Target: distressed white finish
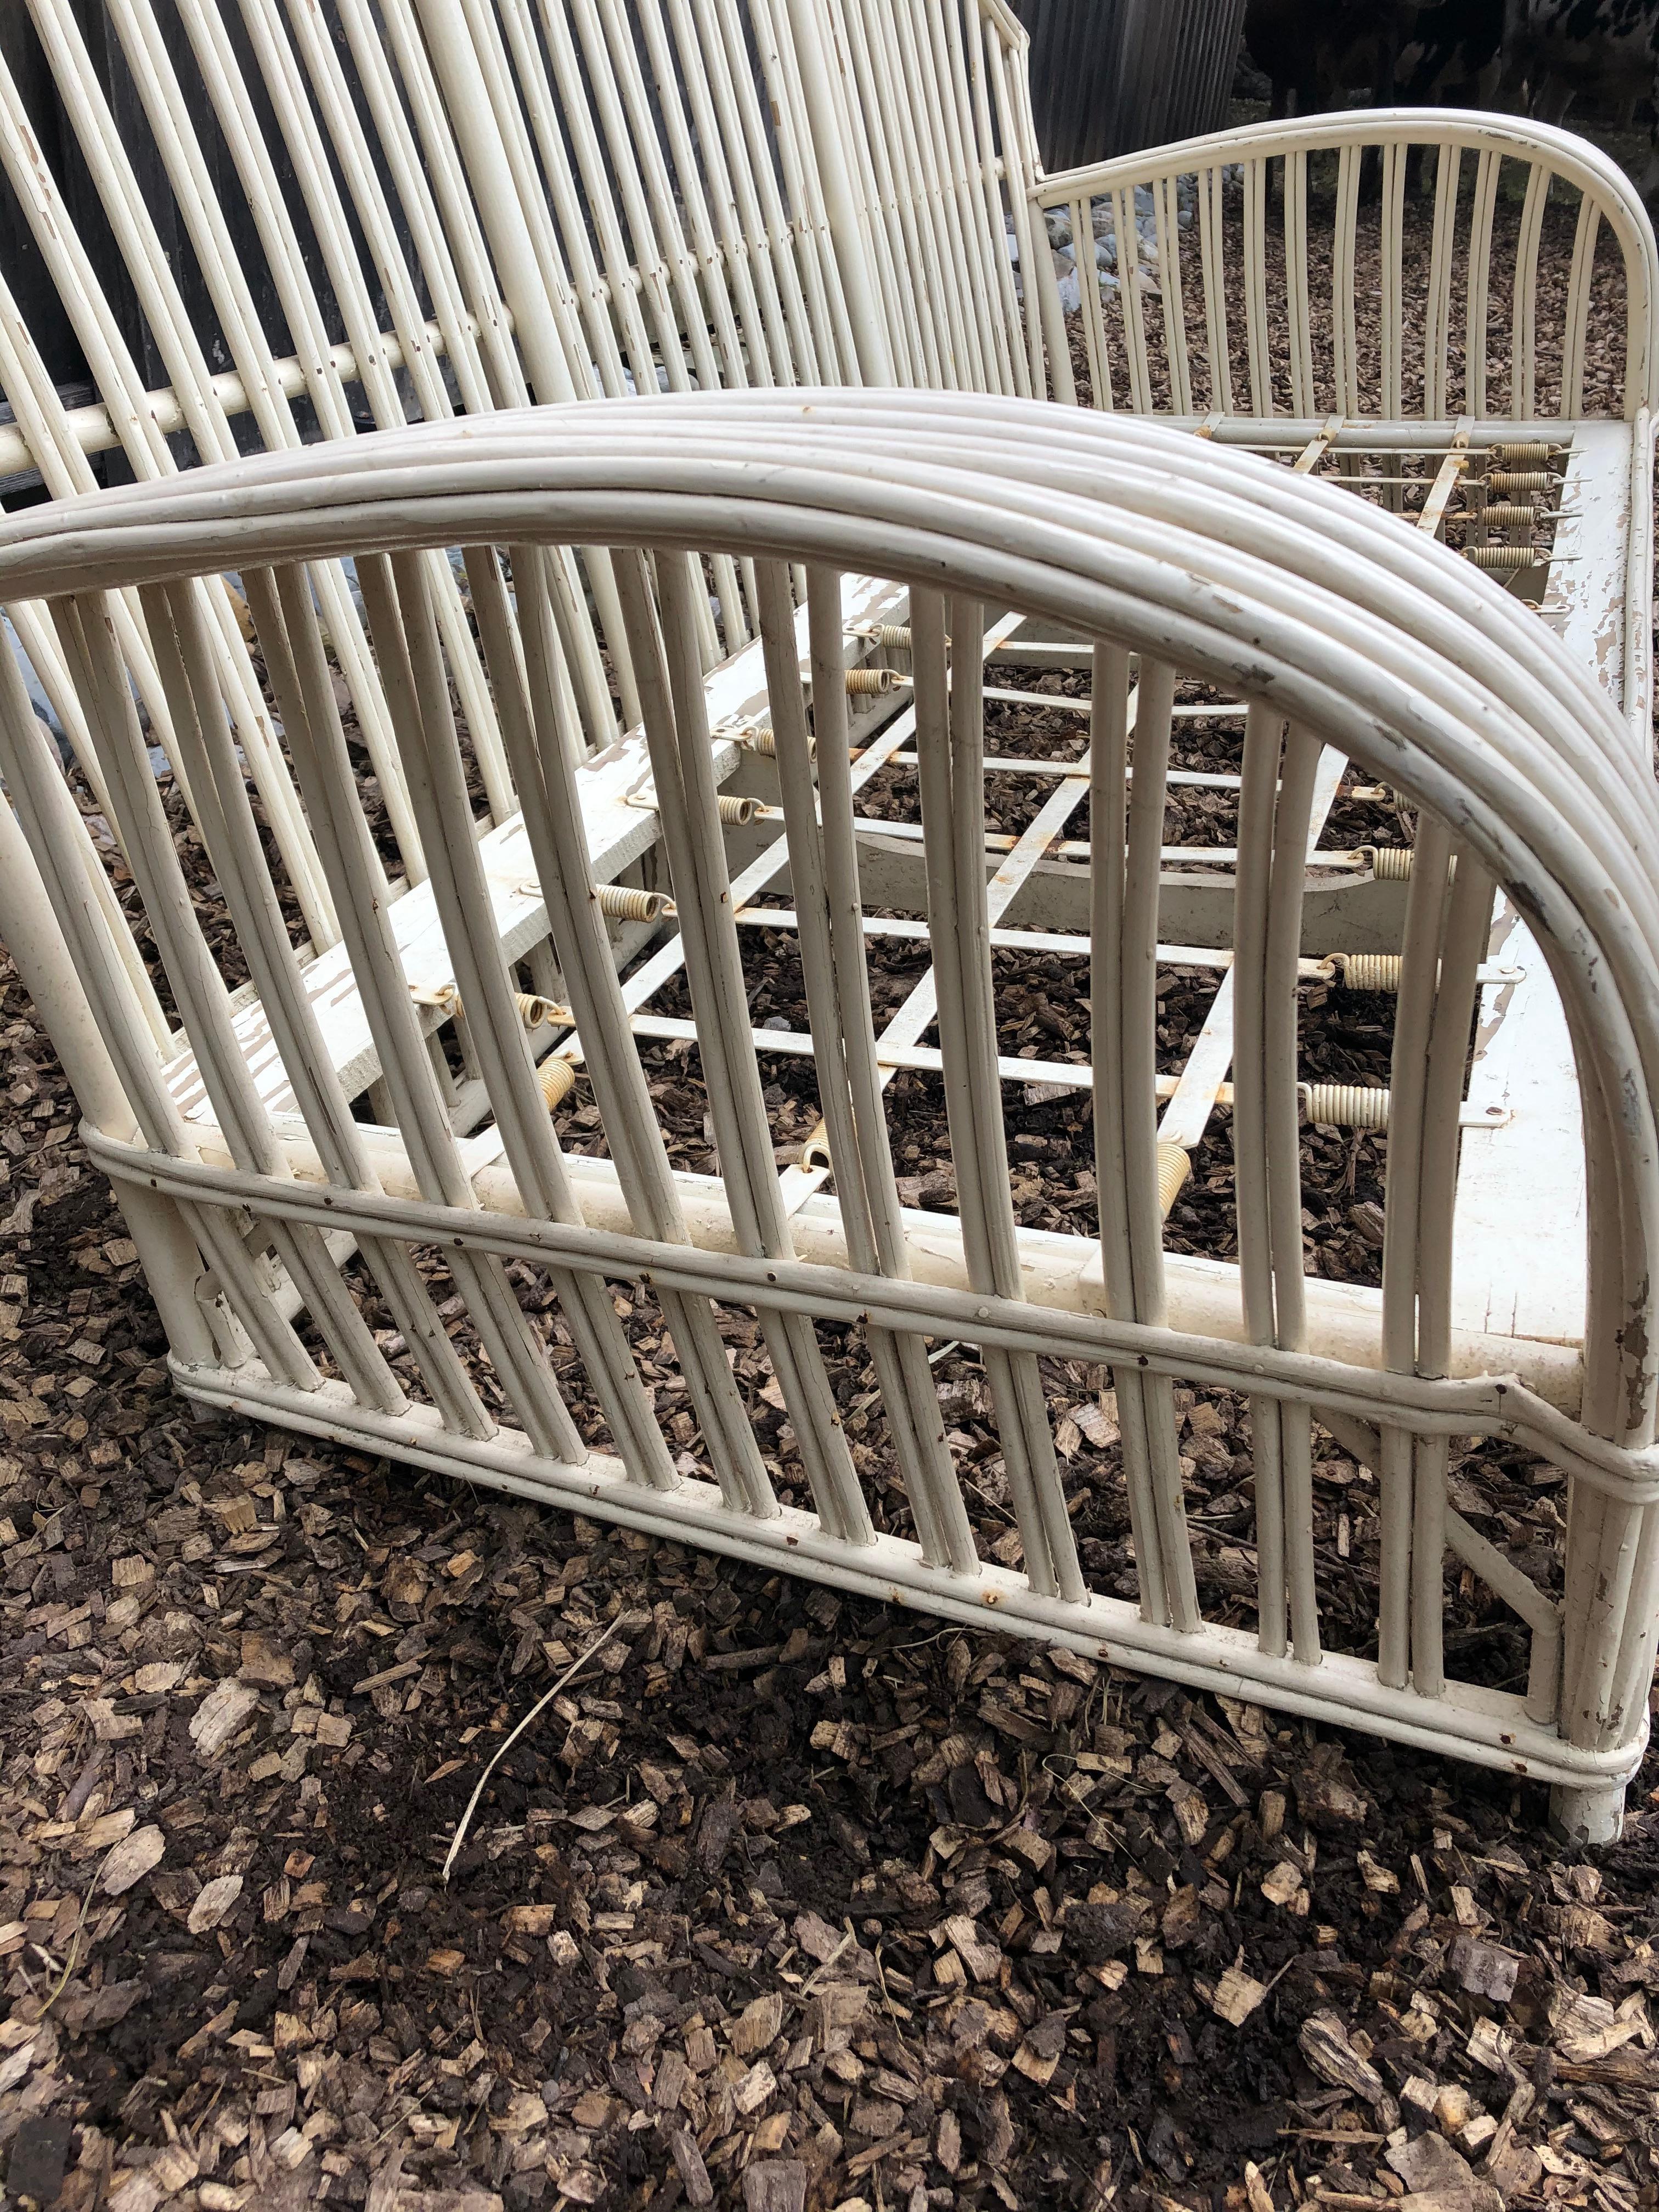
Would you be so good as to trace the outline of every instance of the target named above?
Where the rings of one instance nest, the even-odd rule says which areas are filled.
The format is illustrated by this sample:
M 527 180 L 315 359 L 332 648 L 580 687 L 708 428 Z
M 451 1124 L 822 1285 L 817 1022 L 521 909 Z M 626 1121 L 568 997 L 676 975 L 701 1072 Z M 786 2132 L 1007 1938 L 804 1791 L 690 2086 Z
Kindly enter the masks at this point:
M 1457 1320 L 1466 1328 L 1521 1338 L 1580 1344 L 1584 1329 L 1586 1212 L 1577 1083 L 1570 1038 L 1556 988 L 1525 923 L 1508 902 L 1500 898 L 1494 911 L 1492 957 L 1522 971 L 1518 982 L 1486 986 L 1468 1092 L 1473 1127 L 1463 1145 L 1457 1193 Z M 1595 673 L 1611 700 L 1620 702 L 1645 759 L 1650 747 L 1650 606 L 1637 635 L 1627 624 L 1628 582 L 1626 560 L 1639 557 L 1651 494 L 1631 479 L 1632 435 L 1620 425 L 1598 422 L 1576 425 L 1563 474 L 1548 609 L 1564 647 Z M 1521 1254 L 1515 1236 L 1515 1193 L 1545 1194 Z
M 1557 992 L 1533 935 L 1509 901 L 1500 897 L 1493 918 L 1492 953 L 1522 971 L 1522 981 L 1484 989 L 1468 1096 L 1473 1112 L 1462 1146 L 1455 1212 L 1458 1325 L 1513 1339 L 1536 1339 L 1577 1346 L 1583 1342 L 1585 1310 L 1587 1222 L 1582 1128 L 1571 1040 Z M 1516 1193 L 1528 1193 L 1526 1237 L 1516 1235 Z M 1494 1127 L 1479 1125 L 1493 1109 L 1503 1117 Z

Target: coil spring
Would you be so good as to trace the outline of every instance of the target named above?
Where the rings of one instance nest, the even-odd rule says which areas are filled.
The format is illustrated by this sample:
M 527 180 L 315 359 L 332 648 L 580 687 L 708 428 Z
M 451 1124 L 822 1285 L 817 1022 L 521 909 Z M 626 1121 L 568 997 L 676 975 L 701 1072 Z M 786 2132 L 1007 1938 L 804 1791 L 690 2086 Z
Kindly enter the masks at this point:
M 1551 471 L 1540 470 L 1516 471 L 1506 470 L 1493 470 L 1486 480 L 1489 491 L 1507 494 L 1520 494 L 1548 492 L 1558 489 L 1558 480 Z
M 542 1063 L 538 1071 L 538 1085 L 544 1102 L 550 1112 L 555 1110 L 569 1095 L 574 1087 L 576 1079 L 575 1069 L 569 1060 L 556 1056 L 551 1056 Z
M 1332 962 L 1340 985 L 1344 989 L 1394 994 L 1398 992 L 1402 961 L 1398 954 L 1338 953 Z
M 571 1018 L 568 1008 L 544 995 L 514 993 L 514 1000 L 524 1026 L 528 1030 L 550 1024 L 567 1024 Z
M 891 668 L 867 667 L 851 668 L 845 672 L 846 693 L 854 696 L 886 695 L 897 688 L 899 682 L 898 673 Z
M 776 757 L 776 745 L 775 731 L 769 724 L 754 725 L 742 732 L 741 742 L 749 749 L 763 757 Z M 816 737 L 809 732 L 807 748 L 809 759 L 816 759 Z
M 821 1119 L 808 1136 L 800 1150 L 799 1165 L 804 1172 L 831 1169 L 833 1164 L 829 1147 L 826 1123 Z
M 1507 466 L 1547 464 L 1562 450 L 1545 441 L 1521 441 L 1494 445 L 1490 450 L 1494 465 Z
M 1186 1150 L 1176 1143 L 1159 1142 L 1156 1147 L 1158 1200 L 1161 1218 L 1167 1218 L 1190 1173 L 1190 1158 Z
M 885 649 L 908 651 L 911 646 L 912 632 L 908 625 L 882 623 L 870 626 L 860 632 L 860 635 Z
M 653 922 L 660 919 L 672 903 L 665 894 L 634 886 L 609 884 L 599 886 L 598 897 L 601 913 L 610 918 L 630 921 Z
M 720 821 L 726 825 L 744 826 L 751 822 L 757 811 L 757 801 L 750 796 L 721 795 L 717 799 L 717 810 Z
M 1305 1121 L 1317 1126 L 1379 1130 L 1388 1127 L 1389 1090 L 1337 1084 L 1315 1084 L 1298 1086 L 1302 1097 Z
M 1547 562 L 1548 556 L 1528 546 L 1499 545 L 1476 545 L 1464 548 L 1463 557 L 1480 570 L 1495 574 L 1514 574 Z
M 1413 868 L 1413 848 L 1380 848 L 1369 844 L 1358 849 L 1368 860 L 1376 880 L 1401 882 L 1410 880 Z
M 1502 527 L 1534 525 L 1539 519 L 1539 511 L 1534 506 L 1500 501 L 1493 503 L 1486 509 L 1482 519 L 1489 527 Z
M 568 1024 L 573 1020 L 569 1008 L 544 995 L 514 992 L 513 1001 L 526 1031 L 550 1024 Z M 459 991 L 452 984 L 441 992 L 416 992 L 416 1002 L 440 1006 L 445 1019 L 465 1020 L 465 1012 Z

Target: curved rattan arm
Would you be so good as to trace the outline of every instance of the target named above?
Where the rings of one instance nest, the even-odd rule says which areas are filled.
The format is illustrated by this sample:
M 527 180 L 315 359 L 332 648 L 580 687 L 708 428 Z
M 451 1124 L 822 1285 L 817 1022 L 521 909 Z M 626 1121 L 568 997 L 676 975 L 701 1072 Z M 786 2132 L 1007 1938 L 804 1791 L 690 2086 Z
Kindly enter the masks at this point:
M 1094 229 L 1088 210 L 1116 206 L 1122 236 L 1137 191 L 1153 196 L 1163 300 L 1182 297 L 1202 334 L 1191 354 L 1208 353 L 1211 405 L 1231 412 L 1220 183 L 1224 172 L 1242 175 L 1248 395 L 1240 412 L 1285 411 L 1273 388 L 1279 370 L 1291 414 L 1322 413 L 1316 386 L 1330 377 L 1340 410 L 1439 418 L 1458 414 L 1577 417 L 1586 413 L 1583 391 L 1597 226 L 1605 222 L 1619 246 L 1625 289 L 1624 416 L 1659 405 L 1659 255 L 1649 213 L 1630 178 L 1606 155 L 1573 134 L 1523 118 L 1456 110 L 1398 107 L 1266 122 L 1151 149 L 1043 178 L 1031 188 L 1036 206 L 1069 213 L 1074 236 Z M 1539 250 L 1546 204 L 1557 180 L 1581 199 L 1552 403 L 1540 401 Z M 1354 338 L 1355 260 L 1364 157 L 1375 156 L 1382 175 L 1376 289 L 1382 311 L 1380 404 L 1362 405 Z M 1527 179 L 1514 252 L 1510 388 L 1504 406 L 1488 404 L 1486 318 L 1501 276 L 1493 237 L 1502 163 L 1522 164 Z M 1431 234 L 1421 387 L 1406 391 L 1404 348 L 1408 308 L 1401 262 L 1408 154 L 1436 157 L 1425 230 Z M 1322 224 L 1309 200 L 1309 160 L 1327 154 L 1337 159 L 1330 226 L 1332 300 L 1316 299 L 1310 264 L 1310 234 Z M 1150 404 L 1151 380 L 1139 295 L 1123 306 L 1131 405 Z M 1268 301 L 1269 164 L 1283 165 L 1284 300 Z M 1454 263 L 1464 248 L 1464 388 L 1453 388 Z M 1185 240 L 1165 193 L 1185 178 L 1195 179 L 1197 252 Z M 1166 331 L 1173 412 L 1189 411 L 1192 386 L 1184 343 L 1171 345 Z M 1320 359 L 1311 328 L 1315 304 L 1332 313 L 1328 356 Z M 1041 256 L 1039 273 L 1053 314 L 1052 273 Z M 1473 168 L 1473 201 L 1460 213 L 1458 194 Z M 1103 350 L 1095 368 L 1097 384 L 1110 380 Z
M 240 1237 L 218 1238 L 222 1290 L 266 1370 L 245 1358 L 234 1382 L 180 1361 L 195 1394 L 1582 1786 L 1626 1772 L 1640 1747 L 1657 1559 L 1650 1280 L 1659 1247 L 1659 798 L 1593 682 L 1510 594 L 1393 517 L 1249 458 L 1135 419 L 902 392 L 708 395 L 491 416 L 254 459 L 0 520 L 0 599 L 44 599 L 85 669 L 95 741 L 209 1094 L 213 1119 L 183 1126 L 158 1083 L 153 1048 L 56 840 L 27 705 L 0 672 L 0 754 L 143 1144 L 98 1147 L 113 1172 L 171 1193 L 195 1222 L 248 1206 L 271 1225 L 347 1384 L 322 1384 L 261 1305 Z M 1494 880 L 1527 914 L 1573 1030 L 1590 1152 L 1591 1286 L 1559 1695 L 1558 1614 L 1534 1599 L 1534 1683 L 1526 1706 L 1443 1681 L 1437 1616 L 1447 1435 L 1506 1427 L 1495 1385 L 1492 1412 L 1448 1382 L 1450 1242 L 1443 1234 L 1475 968 Z M 1079 1582 L 1037 1376 L 1043 1350 L 1076 1357 L 1082 1339 L 1028 1284 L 1015 1237 L 998 1094 L 982 842 L 983 725 L 971 652 L 985 608 L 1038 614 L 1095 641 L 1091 955 L 1099 1248 L 1139 1576 L 1138 1613 Z M 1150 1111 L 1159 807 L 1175 672 L 1250 701 L 1248 836 L 1273 866 L 1240 870 L 1238 1188 L 1245 1340 L 1202 1340 L 1203 1372 L 1253 1395 L 1262 1552 L 1259 1633 L 1205 1624 L 1196 1607 L 1169 1389 L 1183 1358 L 1167 1328 Z M 1328 740 L 1423 808 L 1391 1091 L 1387 1243 L 1379 1358 L 1301 1369 L 1295 980 L 1310 746 Z M 894 1293 L 863 1301 L 915 1544 L 873 1526 L 827 1394 L 810 1322 L 847 1316 L 842 1268 L 808 1261 L 780 1206 L 750 1040 L 691 610 L 704 586 L 691 555 L 752 559 L 843 1263 Z M 908 586 L 942 1074 L 961 1206 L 959 1273 L 908 1281 L 867 1012 L 840 929 L 858 908 L 845 747 L 828 743 L 842 588 L 838 570 Z M 723 1177 L 690 1216 L 668 1175 L 608 951 L 580 919 L 595 902 L 556 678 L 557 641 L 533 588 L 536 547 L 611 548 L 645 705 L 651 768 Z M 570 1173 L 546 1125 L 475 846 L 425 577 L 423 548 L 505 545 L 520 598 L 524 657 L 497 656 L 526 826 L 614 1161 L 614 1184 Z M 379 1037 L 398 1136 L 374 1152 L 325 1079 L 244 811 L 187 580 L 228 565 L 270 573 L 299 684 L 288 733 L 351 961 Z M 437 1111 L 424 1043 L 367 865 L 362 830 L 301 562 L 352 554 L 399 726 L 433 893 L 501 1137 L 487 1197 Z M 697 1334 L 708 1270 L 665 1277 L 674 1346 L 697 1404 L 716 1483 L 681 1482 L 639 1414 L 637 1376 L 598 1282 L 662 1267 L 664 1248 L 715 1242 L 738 1253 L 801 1451 L 816 1516 L 784 1510 L 723 1413 L 720 1345 Z M 134 586 L 170 672 L 210 847 L 292 1076 L 305 1133 L 275 1128 L 249 1096 L 220 998 L 191 938 L 166 829 L 142 784 L 143 739 L 112 664 L 103 594 Z M 316 1245 L 332 1191 L 422 1345 L 421 1291 L 393 1256 L 441 1237 L 518 1436 L 493 1437 L 460 1384 L 433 1390 L 436 1413 L 391 1399 Z M 1322 1652 L 1307 1485 L 1315 1405 L 1340 1399 L 1385 1504 L 1377 1663 Z M 976 1316 L 1025 1559 L 996 1571 L 968 1546 L 949 1456 L 920 1427 L 921 1337 L 972 1334 Z M 616 1443 L 588 1451 L 537 1357 L 516 1334 L 499 1258 L 535 1251 L 535 1224 L 556 1224 L 546 1264 Z M 788 572 L 808 579 L 817 804 Z

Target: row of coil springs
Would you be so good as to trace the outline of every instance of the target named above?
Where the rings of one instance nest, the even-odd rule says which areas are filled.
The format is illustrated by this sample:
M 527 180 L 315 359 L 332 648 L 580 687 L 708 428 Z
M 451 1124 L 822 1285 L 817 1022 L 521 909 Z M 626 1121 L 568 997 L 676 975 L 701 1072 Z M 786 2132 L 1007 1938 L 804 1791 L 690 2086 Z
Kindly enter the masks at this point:
M 1544 533 L 1559 518 L 1565 448 L 1542 441 L 1522 441 L 1492 446 L 1486 473 L 1467 476 L 1462 485 L 1466 530 L 1463 554 L 1472 565 L 1495 575 L 1513 578 L 1547 562 L 1550 556 Z

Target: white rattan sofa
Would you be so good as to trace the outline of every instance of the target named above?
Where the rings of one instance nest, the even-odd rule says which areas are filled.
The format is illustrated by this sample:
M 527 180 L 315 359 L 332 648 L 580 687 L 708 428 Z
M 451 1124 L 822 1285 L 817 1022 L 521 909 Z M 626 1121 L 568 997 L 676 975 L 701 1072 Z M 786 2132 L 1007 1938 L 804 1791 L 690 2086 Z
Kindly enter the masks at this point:
M 282 7 L 110 0 L 120 117 L 64 0 L 29 5 L 100 205 L 80 228 L 2 79 L 0 154 L 101 397 L 65 408 L 12 300 L 0 299 L 1 466 L 37 468 L 60 504 L 0 526 L 0 592 L 60 749 L 5 663 L 0 929 L 40 1001 L 141 1249 L 188 1395 L 872 1590 L 1546 1778 L 1573 1832 L 1608 1835 L 1643 1743 L 1656 1600 L 1650 1314 L 1652 784 L 1647 718 L 1656 251 L 1640 204 L 1612 166 L 1564 134 L 1467 114 L 1345 116 L 1244 131 L 1046 179 L 1032 149 L 1019 26 L 997 0 L 346 0 Z M 1206 1624 L 1197 1601 L 1169 1381 L 1250 1398 L 1257 1626 Z M 1112 1370 L 1138 1595 L 1087 1587 L 1036 1363 L 1061 1355 Z M 1303 1278 L 1297 1118 L 1373 1127 L 1387 1115 L 1389 1170 L 1381 1291 Z M 1032 1081 L 1094 1090 L 1099 1237 L 1019 1231 L 1009 1204 L 1000 1091 Z M 1548 1592 L 1448 1503 L 1448 1453 L 1479 1436 L 1518 1440 L 1571 1476 L 1563 1583 Z M 1093 673 L 1089 760 L 1016 763 L 1042 798 L 1022 832 L 986 835 L 981 690 L 1017 709 L 1052 697 L 995 681 L 1004 663 Z M 1310 1485 L 1313 1423 L 1377 1486 L 1376 1656 L 1325 1649 Z M 1018 1568 L 981 1555 L 927 1364 L 928 1339 L 978 1346 L 1015 1516 Z M 1093 964 L 1089 1062 L 999 1053 L 993 953 L 1021 933 Z M 1396 992 L 1389 1094 L 1299 1083 L 1296 992 L 1309 970 Z M 1455 1559 L 1531 1632 L 1525 1696 L 1447 1679 L 1440 1619 Z M 882 1090 L 902 1068 L 944 1086 L 957 1212 L 898 1206 Z M 1161 1224 L 1218 1111 L 1231 1117 L 1237 1261 L 1162 1256 Z M 784 1506 L 732 1383 L 713 1300 L 756 1310 L 802 1490 Z M 860 1474 L 825 1377 L 814 1320 L 865 1329 L 899 1503 Z M 663 1040 L 694 1048 L 720 1174 L 676 1172 L 659 1140 L 639 1055 Z M 671 1449 L 605 1279 L 645 1279 L 695 1421 L 694 1473 Z M 204 846 L 249 980 L 230 991 L 179 869 L 153 757 L 160 753 Z M 795 933 L 810 1021 L 786 1035 L 750 1026 L 742 949 L 756 926 Z M 1154 1065 L 1158 968 L 1196 960 L 1222 982 L 1179 1069 Z M 1419 815 L 1411 844 L 1339 846 L 1326 830 L 1358 762 Z M 823 1123 L 781 1164 L 757 1066 L 778 1052 L 811 1058 Z M 856 951 L 906 916 L 932 965 L 877 1030 Z M 523 1272 L 546 1285 L 609 1442 L 592 1450 L 552 1382 Z M 1231 844 L 1168 848 L 1164 794 L 1196 779 L 1236 795 Z M 95 219 L 118 246 L 166 386 L 149 390 L 82 232 Z M 1168 760 L 1182 715 L 1243 728 L 1237 772 L 1198 779 Z M 860 815 L 856 793 L 905 762 L 920 775 L 920 820 Z M 559 1132 L 580 1069 L 609 1158 L 574 1157 Z M 434 1314 L 434 1254 L 467 1316 L 459 1349 Z M 137 936 L 106 865 L 118 849 L 143 901 Z M 103 452 L 139 482 L 96 492 Z

